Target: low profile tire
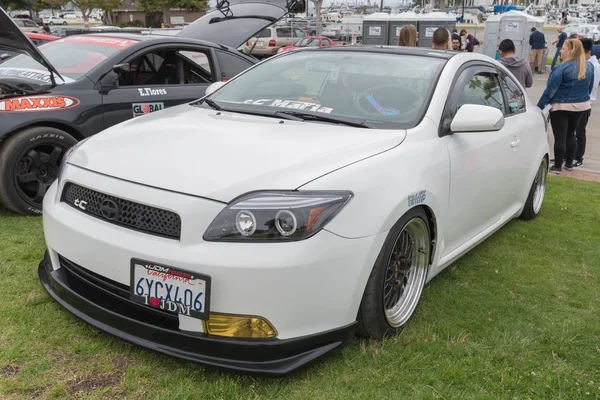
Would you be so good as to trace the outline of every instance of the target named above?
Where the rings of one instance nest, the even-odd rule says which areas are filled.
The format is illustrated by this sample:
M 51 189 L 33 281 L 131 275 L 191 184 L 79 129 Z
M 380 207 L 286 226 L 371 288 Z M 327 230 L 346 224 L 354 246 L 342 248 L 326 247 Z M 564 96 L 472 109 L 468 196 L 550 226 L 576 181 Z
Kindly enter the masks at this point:
M 399 333 L 404 327 L 417 308 L 426 280 L 430 258 L 430 251 L 431 245 L 429 227 L 424 209 L 419 208 L 412 208 L 391 229 L 369 277 L 361 302 L 358 314 L 358 334 L 369 338 L 378 339 Z
M 541 209 L 545 194 L 548 170 L 548 161 L 546 157 L 544 157 L 541 162 L 532 184 L 525 206 L 520 216 L 521 219 L 526 220 L 532 220 L 537 217 Z
M 0 143 L 0 203 L 11 211 L 25 215 L 40 215 L 42 211 L 42 203 L 45 193 L 58 176 L 59 169 L 63 156 L 68 149 L 77 143 L 77 140 L 67 133 L 59 129 L 48 127 L 33 127 L 22 130 Z

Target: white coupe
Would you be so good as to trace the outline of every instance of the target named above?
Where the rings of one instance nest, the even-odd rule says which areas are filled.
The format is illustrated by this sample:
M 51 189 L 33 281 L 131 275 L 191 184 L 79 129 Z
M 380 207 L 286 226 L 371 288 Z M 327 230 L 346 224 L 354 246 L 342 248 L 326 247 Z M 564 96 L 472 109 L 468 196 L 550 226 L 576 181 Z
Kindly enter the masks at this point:
M 284 53 L 254 66 L 226 83 L 215 83 L 203 99 L 121 123 L 87 140 L 67 152 L 60 177 L 46 195 L 43 207 L 44 228 L 48 251 L 38 270 L 41 281 L 52 297 L 71 312 L 100 329 L 147 348 L 200 363 L 245 372 L 279 375 L 292 371 L 349 342 L 356 333 L 376 339 L 399 332 L 414 314 L 425 284 L 453 262 L 515 217 L 532 220 L 540 212 L 545 192 L 548 164 L 547 119 L 511 74 L 495 60 L 475 53 L 456 53 L 413 48 L 342 46 Z

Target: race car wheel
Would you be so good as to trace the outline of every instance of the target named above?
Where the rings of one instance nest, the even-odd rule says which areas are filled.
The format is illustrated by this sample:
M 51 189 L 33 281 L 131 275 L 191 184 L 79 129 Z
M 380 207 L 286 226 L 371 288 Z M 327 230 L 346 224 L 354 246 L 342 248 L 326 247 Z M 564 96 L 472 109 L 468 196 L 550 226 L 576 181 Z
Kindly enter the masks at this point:
M 545 195 L 548 170 L 548 161 L 545 156 L 542 160 L 534 178 L 525 206 L 520 216 L 521 219 L 526 220 L 531 220 L 537 217 L 541 209 Z
M 0 204 L 17 213 L 25 215 L 40 215 L 42 210 L 42 200 L 47 190 L 57 177 L 63 156 L 68 149 L 77 143 L 77 140 L 67 133 L 58 129 L 47 127 L 32 127 L 17 133 L 0 143 Z
M 377 339 L 399 333 L 416 310 L 426 280 L 429 264 L 431 243 L 427 216 L 422 208 L 413 208 L 400 219 L 390 231 L 381 251 L 370 274 L 361 302 L 358 315 L 358 333 L 362 336 Z

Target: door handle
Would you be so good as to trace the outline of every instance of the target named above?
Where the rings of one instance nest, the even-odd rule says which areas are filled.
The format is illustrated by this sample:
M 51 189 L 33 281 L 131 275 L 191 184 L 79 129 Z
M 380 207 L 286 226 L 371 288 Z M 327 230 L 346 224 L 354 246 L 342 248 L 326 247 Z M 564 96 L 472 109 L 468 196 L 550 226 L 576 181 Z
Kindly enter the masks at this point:
M 513 148 L 513 149 L 519 146 L 520 144 L 520 139 L 516 139 L 518 140 L 511 142 L 511 148 Z

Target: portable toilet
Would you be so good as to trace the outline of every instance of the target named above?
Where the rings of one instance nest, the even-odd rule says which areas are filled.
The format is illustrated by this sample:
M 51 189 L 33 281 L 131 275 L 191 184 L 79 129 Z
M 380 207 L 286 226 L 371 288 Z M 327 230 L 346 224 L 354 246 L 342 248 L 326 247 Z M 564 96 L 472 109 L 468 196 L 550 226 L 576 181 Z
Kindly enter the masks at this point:
M 544 20 L 526 13 L 514 10 L 507 12 L 507 13 L 491 16 L 486 21 L 483 46 L 483 54 L 496 59 L 498 47 L 500 42 L 505 39 L 510 39 L 514 42 L 516 51 L 514 55 L 524 58 L 528 60 L 530 51 L 529 38 L 531 34 L 531 28 L 536 27 L 539 31 L 543 32 Z
M 433 13 L 422 14 L 418 21 L 418 31 L 419 33 L 418 46 L 432 48 L 432 40 L 434 32 L 439 28 L 446 28 L 451 34 L 456 25 L 456 18 L 449 14 L 441 12 L 431 12 Z
M 389 25 L 390 14 L 384 13 L 374 13 L 364 18 L 363 23 L 362 36 L 363 34 L 362 43 L 365 45 L 388 45 Z
M 391 14 L 389 20 L 389 34 L 388 45 L 398 45 L 398 40 L 401 28 L 406 25 L 414 25 L 418 29 L 419 14 L 412 12 L 405 12 L 397 14 Z

